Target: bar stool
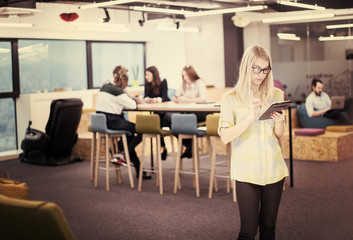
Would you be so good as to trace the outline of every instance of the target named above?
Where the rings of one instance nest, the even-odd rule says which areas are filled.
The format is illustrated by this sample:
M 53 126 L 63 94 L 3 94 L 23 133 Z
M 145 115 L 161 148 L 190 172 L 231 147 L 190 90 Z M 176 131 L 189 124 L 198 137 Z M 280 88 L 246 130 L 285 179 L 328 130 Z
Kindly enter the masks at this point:
M 199 185 L 199 157 L 197 137 L 201 137 L 206 135 L 206 131 L 202 130 L 198 130 L 197 125 L 197 119 L 195 114 L 187 114 L 175 113 L 172 115 L 171 128 L 173 134 L 178 134 L 178 148 L 176 164 L 175 169 L 174 192 L 176 195 L 178 187 L 181 190 L 180 182 L 180 178 L 179 173 L 190 173 L 194 175 L 194 180 L 196 188 L 196 196 L 198 197 L 200 196 Z M 193 165 L 193 172 L 181 171 L 180 168 L 180 158 L 182 150 L 182 139 L 192 139 Z
M 128 172 L 130 183 L 131 188 L 134 188 L 134 183 L 132 175 L 129 152 L 128 149 L 127 139 L 126 136 L 131 136 L 131 132 L 126 131 L 122 130 L 111 130 L 107 128 L 106 120 L 106 116 L 103 114 L 96 113 L 91 115 L 91 128 L 93 132 L 96 132 L 97 136 L 96 145 L 96 149 L 95 180 L 95 187 L 99 186 L 98 185 L 98 173 L 100 158 L 100 143 L 102 138 L 106 139 L 105 140 L 105 160 L 106 166 L 105 168 L 101 167 L 101 168 L 106 170 L 106 190 L 109 191 L 109 168 L 110 162 L 109 151 L 109 147 L 113 145 L 113 138 L 116 142 L 118 137 L 121 137 L 123 141 L 123 145 L 127 164 Z M 120 166 L 116 166 L 115 171 L 116 169 L 116 174 L 120 185 L 122 181 L 121 177 Z
M 210 200 L 212 198 L 213 188 L 213 183 L 215 192 L 218 192 L 217 176 L 218 177 L 226 178 L 227 180 L 226 192 L 229 193 L 230 191 L 230 182 L 232 182 L 233 196 L 233 202 L 236 202 L 235 180 L 231 181 L 230 172 L 231 147 L 231 143 L 226 144 L 226 168 L 227 170 L 226 175 L 222 174 L 216 176 L 216 155 L 217 143 L 217 139 L 220 139 L 218 132 L 219 115 L 211 115 L 211 114 L 206 116 L 206 130 L 208 137 L 209 144 L 211 147 L 211 151 L 210 158 L 211 162 L 210 171 L 209 196 Z
M 174 147 L 173 135 L 171 130 L 162 130 L 160 127 L 160 118 L 158 114 L 152 114 L 150 115 L 136 115 L 136 131 L 142 134 L 142 154 L 141 158 L 138 188 L 138 191 L 141 192 L 144 161 L 145 155 L 145 145 L 146 141 L 150 138 L 152 144 L 152 139 L 155 138 L 156 140 L 157 170 L 151 169 L 145 169 L 145 171 L 158 173 L 158 177 L 156 178 L 156 182 L 157 188 L 159 185 L 160 194 L 163 195 L 163 176 L 162 169 L 161 150 L 160 152 L 161 146 L 161 137 L 169 136 L 171 141 L 173 158 L 176 163 Z M 153 152 L 151 147 L 151 157 Z

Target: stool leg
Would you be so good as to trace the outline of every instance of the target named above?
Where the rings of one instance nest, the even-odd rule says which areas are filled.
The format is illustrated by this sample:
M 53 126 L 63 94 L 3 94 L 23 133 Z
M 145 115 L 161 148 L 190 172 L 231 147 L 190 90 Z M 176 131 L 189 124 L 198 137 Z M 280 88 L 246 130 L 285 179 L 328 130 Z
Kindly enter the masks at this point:
M 236 180 L 232 180 L 233 195 L 233 202 L 237 202 L 236 190 L 235 181 Z
M 179 190 L 181 189 L 180 179 L 179 178 L 180 160 L 182 148 L 182 137 L 179 133 L 178 142 L 178 149 L 176 162 L 175 167 L 175 171 L 174 188 L 174 194 L 178 193 L 177 192 L 177 188 L 180 187 Z
M 210 176 L 209 189 L 209 196 L 210 200 L 212 198 L 213 186 L 214 181 L 215 177 L 215 154 L 214 154 L 216 151 L 214 143 L 212 145 L 211 140 L 209 136 L 209 141 L 210 145 L 209 145 L 211 149 L 210 148 L 211 156 Z
M 92 133 L 91 150 L 91 157 L 90 161 L 91 159 L 90 165 L 91 163 L 91 173 L 90 177 L 91 181 L 93 181 L 95 168 L 94 165 L 95 167 L 95 157 L 94 159 L 96 144 L 96 132 L 94 132 Z
M 115 136 L 111 138 L 109 142 L 110 143 L 110 147 L 112 150 L 112 155 L 113 155 L 117 152 L 115 146 L 117 144 L 117 140 L 118 138 L 119 137 Z M 121 167 L 119 166 L 115 166 L 116 178 L 118 179 L 118 183 L 121 184 L 122 184 L 121 169 Z
M 145 143 L 147 139 L 145 134 L 143 134 L 142 137 L 142 146 L 140 162 L 139 177 L 138 182 L 139 180 L 138 185 L 138 192 L 141 192 L 142 184 L 143 171 L 145 155 Z
M 175 151 L 174 140 L 173 142 L 174 138 L 173 140 L 173 136 L 171 133 L 170 138 L 172 149 L 172 154 L 174 162 L 174 166 L 176 166 L 176 156 L 177 158 L 176 154 L 177 155 Z M 181 188 L 180 183 L 180 181 L 178 181 L 178 189 L 179 189 Z
M 125 154 L 127 165 L 128 172 L 130 184 L 131 188 L 134 188 L 134 181 L 132 175 L 131 164 L 129 152 L 128 148 L 128 144 L 126 134 L 122 134 L 123 146 L 123 147 Z
M 105 143 L 106 149 L 105 153 L 106 161 L 106 191 L 107 191 L 111 190 L 109 188 L 109 135 L 107 134 L 105 134 Z
M 156 148 L 156 168 L 151 170 L 157 173 L 156 182 L 156 186 L 159 187 L 160 185 L 159 177 L 158 176 L 159 172 L 157 171 L 159 171 L 158 154 L 158 146 L 157 135 L 150 135 L 151 139 L 152 146 L 154 145 Z M 151 147 L 151 156 L 153 156 L 153 147 Z M 153 139 L 156 139 L 155 144 L 153 144 Z M 154 157 L 153 158 L 154 160 Z
M 96 159 L 95 170 L 95 185 L 93 186 L 97 187 L 98 185 L 98 173 L 100 157 L 100 152 L 101 136 L 102 138 L 101 133 L 97 133 L 96 148 L 96 157 L 95 161 Z
M 199 171 L 198 156 L 198 152 L 197 137 L 195 134 L 193 137 L 193 143 L 194 149 L 193 149 L 195 169 L 195 175 L 196 191 L 196 196 L 198 197 L 200 196 L 199 187 Z
M 158 169 L 159 186 L 160 191 L 160 195 L 163 195 L 163 181 L 162 168 L 161 151 L 161 137 L 158 133 L 156 136 L 157 142 L 157 153 Z
M 211 142 L 212 142 L 211 144 L 213 149 L 212 156 L 213 160 L 214 158 L 214 169 L 213 176 L 214 188 L 215 192 L 218 192 L 218 185 L 216 175 L 216 164 L 217 148 L 217 138 L 215 137 L 211 137 Z

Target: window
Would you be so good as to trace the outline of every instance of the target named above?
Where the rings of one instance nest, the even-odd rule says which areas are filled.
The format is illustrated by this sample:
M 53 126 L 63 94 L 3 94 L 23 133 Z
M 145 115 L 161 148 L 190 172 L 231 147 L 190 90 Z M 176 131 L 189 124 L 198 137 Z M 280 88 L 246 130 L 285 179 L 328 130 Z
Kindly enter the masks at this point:
M 86 47 L 85 41 L 55 40 L 18 40 L 18 48 L 21 85 L 21 93 L 32 93 L 40 91 L 53 91 L 57 88 L 62 88 L 76 90 L 87 88 L 87 70 Z
M 11 45 L 11 42 L 0 42 L 0 92 L 4 93 L 5 92 L 12 92 L 13 90 L 13 86 L 12 81 L 13 83 L 12 68 Z
M 15 110 L 15 104 L 14 100 L 18 93 L 18 89 L 14 85 L 13 61 L 12 54 L 12 48 L 15 41 L 0 41 L 0 152 L 15 150 L 17 149 L 16 125 Z
M 138 86 L 144 84 L 144 70 L 145 66 L 144 55 L 144 43 L 121 43 L 99 42 L 92 42 L 91 46 L 92 52 L 92 65 L 93 87 L 98 88 L 106 81 L 112 80 L 113 76 L 113 71 L 116 66 L 121 65 L 128 69 L 129 79 L 129 86 Z

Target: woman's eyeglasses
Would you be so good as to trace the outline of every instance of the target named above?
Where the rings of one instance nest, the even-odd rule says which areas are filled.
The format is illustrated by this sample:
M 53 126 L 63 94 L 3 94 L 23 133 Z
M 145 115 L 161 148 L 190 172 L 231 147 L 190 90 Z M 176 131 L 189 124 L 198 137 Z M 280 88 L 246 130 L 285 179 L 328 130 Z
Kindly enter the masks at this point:
M 255 74 L 260 74 L 262 72 L 265 74 L 267 74 L 272 70 L 270 66 L 266 67 L 267 68 L 262 69 L 258 66 L 252 66 L 253 72 Z

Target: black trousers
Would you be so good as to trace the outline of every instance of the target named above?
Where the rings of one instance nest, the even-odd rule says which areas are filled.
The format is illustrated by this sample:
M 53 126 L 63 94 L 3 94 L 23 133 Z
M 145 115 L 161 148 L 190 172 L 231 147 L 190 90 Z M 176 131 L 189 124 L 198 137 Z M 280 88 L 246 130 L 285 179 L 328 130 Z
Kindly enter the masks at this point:
M 136 171 L 136 177 L 139 177 L 140 161 L 136 153 L 135 148 L 142 140 L 142 134 L 137 134 L 136 131 L 135 124 L 126 120 L 125 119 L 123 115 L 118 115 L 101 112 L 96 112 L 98 113 L 102 113 L 106 115 L 107 121 L 107 125 L 108 129 L 117 130 L 123 130 L 128 131 L 132 133 L 132 136 L 127 136 L 128 145 L 128 149 L 130 157 L 131 162 L 133 163 Z M 119 150 L 123 150 L 122 144 L 120 141 L 118 146 Z
M 277 215 L 282 193 L 284 178 L 282 180 L 273 184 L 262 186 L 249 183 L 236 181 L 236 188 L 241 224 L 240 232 L 237 240 L 254 240 L 259 226 L 260 240 L 269 240 L 275 239 L 275 232 Z

